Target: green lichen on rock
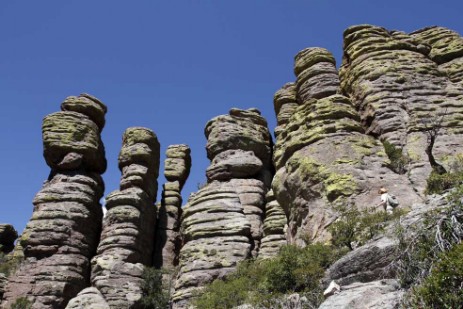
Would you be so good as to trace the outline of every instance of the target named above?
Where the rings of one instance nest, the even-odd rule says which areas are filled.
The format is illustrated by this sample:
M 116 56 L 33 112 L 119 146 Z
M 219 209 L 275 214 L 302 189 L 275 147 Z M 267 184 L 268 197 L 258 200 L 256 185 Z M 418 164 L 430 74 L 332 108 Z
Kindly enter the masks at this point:
M 285 129 L 281 134 L 281 138 L 277 140 L 275 147 L 274 158 L 277 168 L 282 166 L 287 159 L 296 151 L 306 146 L 328 137 L 345 134 L 348 132 L 364 132 L 360 124 L 360 119 L 358 114 L 350 102 L 348 98 L 340 95 L 333 95 L 322 99 L 312 99 L 305 102 L 297 108 L 295 112 L 290 118 Z
M 342 196 L 346 197 L 350 196 L 356 192 L 357 186 L 355 181 L 352 175 L 335 172 L 333 169 L 308 157 L 302 158 L 295 156 L 287 162 L 287 167 L 290 172 L 295 170 L 310 183 L 319 183 L 323 184 L 323 191 L 328 200 L 333 201 Z

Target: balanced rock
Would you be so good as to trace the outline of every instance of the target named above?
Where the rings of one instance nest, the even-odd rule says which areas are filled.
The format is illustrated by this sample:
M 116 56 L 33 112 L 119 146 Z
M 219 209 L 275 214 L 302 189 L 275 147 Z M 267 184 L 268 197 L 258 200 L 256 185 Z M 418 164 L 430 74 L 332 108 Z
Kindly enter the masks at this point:
M 101 128 L 90 118 L 76 107 L 73 111 L 63 111 L 45 117 L 42 128 L 45 159 L 52 169 L 50 176 L 33 200 L 34 208 L 32 217 L 21 236 L 20 243 L 24 251 L 25 260 L 17 272 L 10 277 L 5 292 L 2 308 L 8 308 L 18 297 L 27 297 L 33 304 L 33 308 L 64 308 L 70 299 L 89 284 L 90 260 L 96 250 L 101 229 L 102 211 L 99 201 L 104 191 L 104 185 L 100 175 L 106 169 L 106 160 L 104 156 L 104 149 L 100 136 Z M 106 109 L 100 101 L 103 116 Z
M 143 281 L 142 276 L 145 265 L 150 266 L 152 262 L 156 214 L 156 209 L 154 204 L 156 197 L 160 147 L 156 136 L 150 129 L 139 127 L 131 127 L 124 132 L 122 147 L 119 156 L 119 167 L 122 172 L 122 176 L 120 189 L 109 194 L 106 198 L 106 204 L 107 212 L 103 222 L 103 227 L 97 251 L 91 262 L 91 284 L 98 292 L 93 289 L 86 289 L 70 302 L 68 309 L 87 303 L 89 299 L 98 299 L 101 308 L 138 308 L 142 294 L 141 287 Z
M 182 212 L 182 201 L 181 190 L 189 175 L 191 164 L 190 148 L 186 145 L 170 145 L 167 149 L 166 154 L 164 175 L 168 181 L 163 186 L 162 198 L 158 213 L 154 265 L 159 268 L 163 267 L 167 269 L 171 269 L 178 264 L 178 257 L 181 244 L 181 240 L 179 232 L 180 224 L 180 219 Z
M 0 224 L 0 252 L 4 253 L 4 254 L 8 253 L 14 249 L 14 243 L 18 236 L 17 232 L 11 224 Z

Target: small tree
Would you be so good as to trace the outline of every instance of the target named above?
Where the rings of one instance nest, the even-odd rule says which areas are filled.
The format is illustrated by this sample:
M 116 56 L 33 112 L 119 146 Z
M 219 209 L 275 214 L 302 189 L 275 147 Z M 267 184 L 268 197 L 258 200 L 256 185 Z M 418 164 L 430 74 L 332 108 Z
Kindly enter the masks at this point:
M 447 108 L 443 113 L 439 115 L 439 114 L 434 117 L 429 115 L 427 118 L 421 120 L 421 124 L 422 124 L 424 128 L 424 132 L 427 137 L 427 146 L 425 150 L 428 157 L 430 163 L 433 169 L 437 174 L 442 175 L 447 173 L 446 169 L 440 164 L 436 161 L 433 155 L 432 151 L 438 136 L 442 128 L 442 124 L 444 119 L 447 114 Z

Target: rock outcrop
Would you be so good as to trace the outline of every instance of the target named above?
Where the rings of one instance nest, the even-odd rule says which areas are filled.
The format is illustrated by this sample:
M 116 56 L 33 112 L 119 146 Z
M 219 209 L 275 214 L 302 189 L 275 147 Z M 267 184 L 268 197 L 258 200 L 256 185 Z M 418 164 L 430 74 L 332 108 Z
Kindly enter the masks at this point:
M 25 261 L 16 273 L 10 277 L 5 292 L 2 308 L 8 308 L 19 297 L 27 297 L 33 304 L 33 308 L 64 308 L 70 299 L 89 284 L 90 260 L 95 253 L 101 229 L 102 211 L 99 201 L 104 191 L 104 185 L 100 174 L 106 170 L 106 161 L 100 135 L 103 128 L 106 107 L 98 99 L 86 94 L 75 97 L 68 97 L 61 106 L 62 111 L 46 116 L 43 121 L 42 131 L 45 160 L 51 168 L 50 176 L 33 200 L 34 208 L 33 214 L 22 235 L 20 241 L 24 251 Z
M 124 132 L 122 148 L 119 155 L 119 168 L 122 173 L 120 189 L 109 194 L 106 198 L 107 213 L 104 219 L 100 242 L 95 256 L 91 262 L 91 281 L 92 287 L 84 290 L 74 299 L 70 303 L 67 308 L 77 308 L 87 303 L 91 300 L 101 304 L 102 308 L 138 308 L 142 293 L 141 288 L 144 265 L 152 265 L 154 242 L 156 211 L 155 202 L 157 190 L 157 178 L 159 170 L 159 162 L 160 146 L 156 136 L 150 129 L 139 127 L 131 127 Z
M 171 269 L 178 264 L 178 257 L 181 244 L 181 240 L 179 230 L 182 211 L 182 200 L 181 191 L 189 175 L 191 164 L 190 148 L 186 145 L 172 145 L 167 148 L 164 174 L 167 180 L 163 187 L 161 204 L 159 208 L 157 224 L 155 254 L 154 265 L 158 268 L 165 267 L 163 268 Z
M 271 159 L 272 143 L 265 119 L 260 116 L 260 112 L 255 109 L 244 110 L 232 109 L 229 114 L 216 117 L 207 124 L 205 131 L 208 141 L 206 149 L 211 163 L 206 172 L 208 183 L 196 193 L 191 196 L 183 211 L 181 229 L 184 244 L 180 251 L 179 264 L 179 273 L 175 283 L 175 291 L 173 295 L 174 308 L 186 308 L 195 291 L 217 278 L 222 278 L 236 268 L 237 263 L 253 256 L 257 256 L 263 233 L 263 219 L 265 207 L 265 196 L 272 177 Z
M 407 167 L 407 174 L 416 191 L 423 194 L 427 179 L 432 167 L 426 151 L 429 131 L 433 128 L 439 127 L 439 133 L 432 152 L 437 161 L 449 171 L 462 152 L 463 126 L 462 120 L 463 102 L 463 89 L 457 78 L 448 72 L 441 66 L 461 55 L 462 38 L 455 33 L 443 28 L 431 28 L 420 30 L 409 35 L 402 32 L 390 31 L 380 27 L 367 25 L 349 27 L 344 33 L 344 56 L 340 75 L 342 92 L 349 96 L 359 113 L 367 133 L 378 138 L 382 141 L 387 141 L 403 151 L 410 161 Z
M 14 249 L 14 243 L 18 236 L 17 232 L 11 224 L 0 224 L 0 252 L 5 254 L 8 253 Z
M 398 190 L 397 184 L 404 184 L 399 189 L 407 196 L 403 203 L 410 205 L 419 199 L 409 182 L 406 176 L 394 173 L 388 166 L 389 160 L 381 143 L 366 133 L 362 125 L 360 116 L 349 98 L 336 93 L 335 85 L 339 85 L 339 80 L 333 73 L 336 65 L 326 50 L 318 48 L 310 48 L 304 50 L 296 56 L 295 72 L 298 78 L 307 71 L 314 72 L 309 74 L 317 83 L 306 83 L 302 90 L 299 86 L 295 93 L 288 92 L 286 86 L 275 94 L 275 101 L 281 100 L 283 90 L 287 92 L 288 101 L 298 100 L 298 105 L 277 136 L 274 155 L 274 160 L 277 171 L 272 184 L 276 199 L 285 210 L 289 220 L 288 225 L 287 238 L 290 243 L 299 243 L 304 239 L 319 241 L 330 239 L 326 229 L 336 218 L 335 205 L 342 203 L 354 204 L 359 208 L 371 207 L 378 203 L 377 189 L 382 186 L 390 187 L 391 191 Z M 311 87 L 322 89 L 309 89 Z M 326 68 L 326 73 L 321 69 Z

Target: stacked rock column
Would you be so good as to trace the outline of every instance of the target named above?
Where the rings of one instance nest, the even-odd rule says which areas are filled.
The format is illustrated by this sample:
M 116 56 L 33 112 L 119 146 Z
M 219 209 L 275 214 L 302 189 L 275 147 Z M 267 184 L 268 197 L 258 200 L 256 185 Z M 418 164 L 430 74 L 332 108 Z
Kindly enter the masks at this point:
M 181 191 L 189 175 L 191 164 L 190 148 L 186 145 L 172 145 L 168 147 L 166 152 L 165 169 L 164 174 L 167 180 L 163 187 L 162 199 L 158 214 L 154 265 L 159 268 L 161 267 L 171 269 L 178 264 L 178 258 L 181 242 L 179 232 L 182 201 Z
M 50 176 L 34 199 L 34 209 L 33 214 L 22 235 L 20 241 L 24 250 L 25 260 L 19 270 L 10 278 L 6 287 L 2 308 L 8 308 L 20 297 L 27 297 L 33 304 L 33 308 L 64 308 L 70 299 L 89 284 L 90 260 L 96 249 L 101 229 L 102 209 L 99 201 L 104 191 L 104 185 L 100 175 L 106 168 L 106 161 L 100 135 L 104 125 L 105 105 L 91 95 L 83 94 L 78 97 L 68 97 L 61 106 L 62 111 L 44 117 L 42 128 L 45 161 L 51 168 Z
M 152 265 L 154 242 L 156 211 L 155 202 L 157 190 L 157 179 L 159 167 L 159 157 L 160 147 L 156 136 L 150 129 L 139 127 L 133 127 L 126 130 L 123 136 L 123 144 L 119 156 L 119 167 L 122 172 L 120 189 L 109 194 L 106 198 L 106 204 L 107 212 L 103 222 L 103 228 L 96 256 L 92 259 L 91 282 L 93 287 L 84 290 L 70 302 L 67 308 L 80 308 L 89 302 L 98 304 L 103 308 L 138 308 L 142 293 L 141 288 L 144 265 Z
M 260 112 L 255 109 L 244 110 L 232 109 L 228 115 L 219 116 L 211 120 L 207 125 L 205 131 L 208 142 L 206 147 L 211 164 L 206 171 L 208 183 L 189 199 L 182 216 L 181 230 L 184 244 L 180 251 L 179 264 L 179 272 L 175 285 L 173 308 L 187 308 L 191 299 L 204 285 L 224 276 L 235 269 L 238 262 L 257 255 L 262 233 L 262 224 L 265 202 L 265 196 L 272 176 L 271 161 L 271 140 L 265 119 L 260 116 Z

